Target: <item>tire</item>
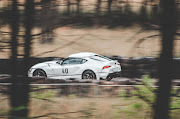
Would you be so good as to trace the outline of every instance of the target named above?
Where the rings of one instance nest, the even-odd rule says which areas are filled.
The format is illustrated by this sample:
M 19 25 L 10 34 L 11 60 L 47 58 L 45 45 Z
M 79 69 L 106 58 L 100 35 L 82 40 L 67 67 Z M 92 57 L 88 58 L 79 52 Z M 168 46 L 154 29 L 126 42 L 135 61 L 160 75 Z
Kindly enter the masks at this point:
M 38 69 L 33 72 L 33 77 L 35 77 L 46 78 L 47 76 L 44 70 L 40 69 Z
M 87 71 L 84 71 L 82 75 L 82 79 L 96 79 L 96 76 L 94 72 L 90 70 L 85 70 Z

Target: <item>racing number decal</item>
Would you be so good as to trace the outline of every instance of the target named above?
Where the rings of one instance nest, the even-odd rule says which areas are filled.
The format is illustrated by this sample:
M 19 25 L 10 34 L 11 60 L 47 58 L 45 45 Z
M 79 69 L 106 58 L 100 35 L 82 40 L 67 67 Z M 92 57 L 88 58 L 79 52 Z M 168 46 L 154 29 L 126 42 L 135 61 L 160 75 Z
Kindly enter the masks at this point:
M 67 74 L 68 73 L 68 69 L 67 68 L 63 68 L 62 71 L 62 73 L 66 73 Z

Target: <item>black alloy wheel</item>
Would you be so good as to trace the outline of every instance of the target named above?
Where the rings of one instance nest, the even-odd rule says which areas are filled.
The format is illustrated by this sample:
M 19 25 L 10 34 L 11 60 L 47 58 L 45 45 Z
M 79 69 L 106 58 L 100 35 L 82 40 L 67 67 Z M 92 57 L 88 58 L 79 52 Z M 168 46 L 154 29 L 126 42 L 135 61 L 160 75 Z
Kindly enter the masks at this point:
M 44 73 L 46 72 L 40 69 L 38 69 L 33 72 L 33 77 L 38 77 L 43 78 L 47 77 L 46 73 Z
M 85 70 L 87 71 L 84 71 L 82 75 L 82 79 L 96 79 L 96 76 L 94 72 L 90 70 Z

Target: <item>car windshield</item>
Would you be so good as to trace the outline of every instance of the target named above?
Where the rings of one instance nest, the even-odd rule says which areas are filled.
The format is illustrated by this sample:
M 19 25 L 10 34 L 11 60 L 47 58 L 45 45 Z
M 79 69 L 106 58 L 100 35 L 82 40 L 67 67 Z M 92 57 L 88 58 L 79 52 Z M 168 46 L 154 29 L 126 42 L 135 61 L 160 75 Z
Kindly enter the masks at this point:
M 99 55 L 96 55 L 89 57 L 94 60 L 103 62 L 112 61 L 112 60 L 106 57 Z

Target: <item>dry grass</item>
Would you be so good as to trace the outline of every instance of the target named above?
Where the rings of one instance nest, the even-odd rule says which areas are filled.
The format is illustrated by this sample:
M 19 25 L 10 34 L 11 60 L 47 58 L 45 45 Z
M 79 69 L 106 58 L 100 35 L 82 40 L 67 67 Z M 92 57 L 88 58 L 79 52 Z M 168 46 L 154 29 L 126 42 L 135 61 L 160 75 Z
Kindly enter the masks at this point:
M 39 40 L 34 40 L 33 47 L 32 56 L 38 56 L 45 57 L 54 56 L 61 57 L 65 57 L 71 54 L 81 52 L 93 52 L 106 55 L 117 55 L 130 57 L 145 56 L 156 56 L 159 54 L 160 48 L 160 42 L 159 37 L 150 38 L 145 41 L 141 44 L 137 45 L 138 40 L 148 36 L 158 34 L 158 32 L 154 31 L 144 31 L 140 28 L 142 27 L 134 26 L 133 27 L 127 28 L 108 29 L 104 28 L 93 28 L 89 29 L 81 28 L 83 29 L 78 29 L 67 27 L 57 28 L 59 29 L 54 30 L 55 35 L 56 33 L 56 38 L 53 40 L 51 44 L 47 43 L 42 44 L 41 45 Z M 52 51 L 53 49 L 53 52 L 42 54 L 45 52 Z
M 39 119 L 144 119 L 146 115 L 148 117 L 150 114 L 150 109 L 149 105 L 148 105 L 138 98 L 132 97 L 127 97 L 117 96 L 119 95 L 108 97 L 110 96 L 98 97 L 97 95 L 93 97 L 79 97 L 75 94 L 71 94 L 67 96 L 60 96 L 57 89 L 56 91 L 53 90 L 45 90 L 47 91 L 42 91 L 38 93 L 31 93 L 31 98 L 29 106 L 30 111 L 29 116 L 32 117 L 38 117 L 36 118 Z M 0 115 L 3 114 L 7 114 L 7 113 L 9 109 L 9 104 L 7 99 L 7 96 L 1 94 L 0 103 Z M 172 115 L 172 119 L 177 119 L 180 117 L 179 112 L 179 110 L 175 110 L 171 115 Z M 4 99 L 6 100 L 1 100 Z
M 126 28 L 118 28 L 114 29 L 100 28 L 89 28 L 91 29 L 83 28 L 77 28 L 79 29 L 68 27 L 64 27 L 58 28 L 53 31 L 55 33 L 55 37 L 53 41 L 51 42 L 41 43 L 41 39 L 39 38 L 33 40 L 32 49 L 32 54 L 30 55 L 37 57 L 66 57 L 71 54 L 81 52 L 93 52 L 105 55 L 116 55 L 128 57 L 152 56 L 156 57 L 159 56 L 161 45 L 160 37 L 159 36 L 147 38 L 146 37 L 159 34 L 159 32 L 157 31 L 151 30 L 145 31 L 139 26 L 137 25 Z M 176 40 L 174 44 L 175 44 L 175 47 L 174 54 L 176 57 L 180 56 L 180 41 Z M 1 52 L 0 54 L 0 58 L 8 58 L 10 53 L 11 52 Z M 147 39 L 142 42 L 143 43 L 138 44 L 138 40 L 145 38 Z M 37 28 L 33 31 L 36 33 L 40 32 Z M 22 52 L 21 48 L 18 52 Z
M 123 98 L 118 96 L 108 97 L 79 97 L 74 94 L 72 94 L 68 96 L 59 96 L 57 92 L 51 91 L 46 91 L 44 92 L 43 92 L 31 94 L 30 107 L 30 116 L 32 117 L 36 117 L 42 115 L 37 119 L 51 119 L 55 118 L 66 119 L 132 119 L 143 119 L 146 114 L 148 110 L 148 108 L 147 104 L 143 103 L 141 100 L 133 98 Z M 0 106 L 1 108 L 0 113 L 6 113 L 8 110 L 9 105 L 8 104 L 8 100 L 4 100 L 4 102 L 0 102 Z M 134 106 L 134 104 L 139 104 L 142 106 L 138 107 Z M 7 97 L 1 95 L 2 98 Z M 41 100 L 43 99 L 48 99 L 46 100 Z M 36 97 L 37 98 L 32 98 L 32 97 Z
M 41 101 L 37 100 L 33 100 L 31 103 L 31 116 L 45 115 L 49 113 L 63 113 L 59 115 L 52 115 L 50 116 L 55 117 L 67 119 L 81 119 L 85 118 L 94 119 L 119 119 L 117 118 L 126 119 L 132 118 L 135 119 L 143 119 L 147 110 L 147 105 L 142 103 L 143 104 L 143 108 L 142 106 L 141 109 L 133 110 L 132 104 L 135 103 L 136 103 L 137 100 L 125 100 L 121 98 L 80 98 L 76 97 L 74 98 L 64 97 L 60 97 L 58 98 L 54 98 L 52 99 L 58 103 L 56 104 L 54 103 Z M 76 113 L 66 113 L 68 112 L 78 112 Z M 49 119 L 52 117 L 47 117 L 45 118 Z M 142 109 L 144 110 L 142 111 L 140 111 Z

